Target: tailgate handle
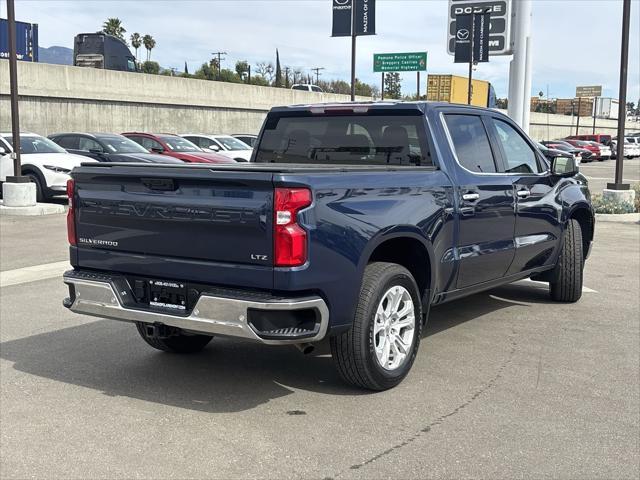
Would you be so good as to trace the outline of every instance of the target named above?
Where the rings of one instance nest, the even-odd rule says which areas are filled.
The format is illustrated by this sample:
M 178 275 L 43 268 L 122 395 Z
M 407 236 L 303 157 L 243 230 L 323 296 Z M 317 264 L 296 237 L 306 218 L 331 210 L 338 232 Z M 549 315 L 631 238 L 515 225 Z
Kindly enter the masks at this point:
M 141 180 L 144 185 L 151 190 L 162 191 L 174 191 L 178 188 L 175 184 L 173 179 L 151 178 L 142 178 Z

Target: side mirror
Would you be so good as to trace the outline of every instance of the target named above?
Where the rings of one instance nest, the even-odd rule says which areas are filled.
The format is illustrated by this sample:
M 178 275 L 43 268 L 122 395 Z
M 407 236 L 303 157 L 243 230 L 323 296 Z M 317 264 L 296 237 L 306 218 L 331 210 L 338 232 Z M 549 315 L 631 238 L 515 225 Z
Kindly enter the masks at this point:
M 218 145 L 212 144 L 207 148 L 215 152 L 219 152 L 220 151 L 220 147 Z
M 160 147 L 152 147 L 151 150 L 151 152 L 160 154 L 164 152 L 164 149 Z
M 575 162 L 575 159 L 572 157 L 563 156 L 559 156 L 552 159 L 551 164 L 551 174 L 559 176 L 572 176 L 578 173 L 579 169 Z

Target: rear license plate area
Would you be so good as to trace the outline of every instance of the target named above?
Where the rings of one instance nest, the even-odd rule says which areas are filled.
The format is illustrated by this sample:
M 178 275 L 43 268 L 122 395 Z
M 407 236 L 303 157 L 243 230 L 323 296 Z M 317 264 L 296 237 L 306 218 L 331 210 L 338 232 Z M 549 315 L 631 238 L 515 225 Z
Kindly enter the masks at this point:
M 177 312 L 185 312 L 187 309 L 187 285 L 183 282 L 164 280 L 148 280 L 148 301 L 149 307 Z

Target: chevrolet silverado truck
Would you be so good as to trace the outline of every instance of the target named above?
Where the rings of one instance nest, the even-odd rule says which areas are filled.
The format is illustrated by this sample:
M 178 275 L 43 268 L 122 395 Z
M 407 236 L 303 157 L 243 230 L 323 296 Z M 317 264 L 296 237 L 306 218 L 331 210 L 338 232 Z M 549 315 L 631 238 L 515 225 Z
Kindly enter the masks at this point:
M 549 163 L 524 132 L 509 117 L 490 109 L 430 102 L 400 103 L 384 102 L 309 105 L 273 108 L 267 115 L 250 163 L 223 165 L 201 164 L 184 165 L 95 163 L 75 168 L 69 186 L 68 234 L 72 269 L 63 275 L 70 292 L 63 305 L 76 313 L 133 322 L 143 340 L 158 350 L 181 353 L 199 352 L 216 334 L 274 345 L 294 344 L 307 353 L 320 341 L 328 340 L 339 373 L 348 382 L 365 389 L 382 390 L 394 387 L 407 375 L 415 359 L 430 307 L 525 278 L 548 282 L 552 300 L 575 303 L 581 296 L 584 264 L 594 237 L 594 216 L 587 184 L 571 157 L 557 157 Z

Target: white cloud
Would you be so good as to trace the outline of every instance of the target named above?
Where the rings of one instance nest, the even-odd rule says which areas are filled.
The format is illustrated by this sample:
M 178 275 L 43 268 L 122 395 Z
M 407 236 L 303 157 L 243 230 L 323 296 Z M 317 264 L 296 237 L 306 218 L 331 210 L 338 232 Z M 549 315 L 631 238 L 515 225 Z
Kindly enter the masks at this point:
M 232 67 L 236 60 L 246 59 L 252 62 L 275 60 L 275 49 L 279 48 L 282 64 L 307 70 L 316 66 L 324 66 L 323 78 L 349 78 L 350 58 L 350 38 L 330 38 L 331 19 L 330 0 L 262 0 L 170 1 L 140 0 L 136 1 L 80 0 L 16 0 L 17 19 L 39 24 L 41 46 L 59 45 L 72 47 L 75 33 L 100 30 L 103 20 L 114 15 L 122 20 L 129 34 L 135 31 L 152 34 L 158 43 L 151 56 L 164 66 L 181 68 L 187 60 L 191 72 L 210 57 L 210 53 L 219 50 L 228 52 L 224 65 Z M 606 95 L 617 96 L 621 21 L 621 2 L 613 0 L 533 0 L 533 94 L 549 86 L 552 96 L 571 96 L 576 85 L 602 84 Z M 377 36 L 358 38 L 357 76 L 370 83 L 379 84 L 379 74 L 372 73 L 372 54 L 379 52 L 428 50 L 429 54 L 428 67 L 430 72 L 466 75 L 467 65 L 454 65 L 452 57 L 446 54 L 447 2 L 442 0 L 377 0 Z M 628 96 L 635 101 L 640 94 L 640 33 L 638 25 L 640 2 L 633 0 Z M 473 76 L 493 81 L 499 95 L 506 95 L 509 57 L 492 57 L 490 63 L 480 65 Z M 403 88 L 406 93 L 415 91 L 415 73 L 403 74 Z M 7 16 L 3 0 L 0 15 Z

